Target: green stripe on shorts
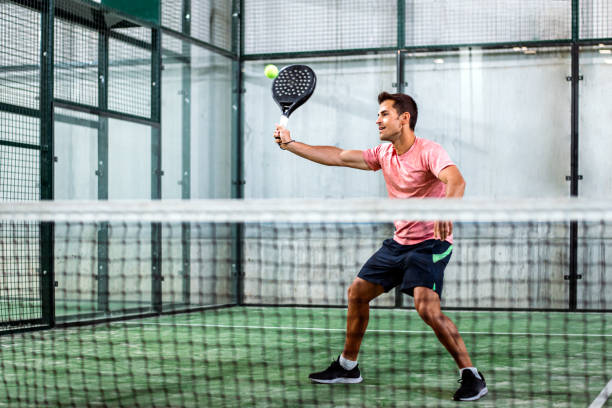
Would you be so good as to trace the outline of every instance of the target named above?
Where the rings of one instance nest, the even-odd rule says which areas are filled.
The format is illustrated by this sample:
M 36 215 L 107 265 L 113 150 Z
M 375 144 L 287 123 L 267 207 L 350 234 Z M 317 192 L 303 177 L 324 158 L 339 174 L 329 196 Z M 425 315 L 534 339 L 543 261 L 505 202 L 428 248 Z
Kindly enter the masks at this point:
M 446 251 L 444 253 L 440 254 L 433 254 L 433 262 L 436 263 L 441 260 L 448 256 L 452 251 L 453 247 L 451 244 Z

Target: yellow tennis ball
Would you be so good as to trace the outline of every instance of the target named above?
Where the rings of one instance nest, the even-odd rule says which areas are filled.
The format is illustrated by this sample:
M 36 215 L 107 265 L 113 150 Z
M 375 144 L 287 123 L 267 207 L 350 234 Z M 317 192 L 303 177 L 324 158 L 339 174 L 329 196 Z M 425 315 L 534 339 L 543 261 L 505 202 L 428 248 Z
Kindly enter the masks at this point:
M 264 70 L 264 73 L 268 78 L 273 79 L 277 77 L 278 75 L 279 70 L 278 69 L 275 65 L 271 64 L 268 65 L 267 64 Z

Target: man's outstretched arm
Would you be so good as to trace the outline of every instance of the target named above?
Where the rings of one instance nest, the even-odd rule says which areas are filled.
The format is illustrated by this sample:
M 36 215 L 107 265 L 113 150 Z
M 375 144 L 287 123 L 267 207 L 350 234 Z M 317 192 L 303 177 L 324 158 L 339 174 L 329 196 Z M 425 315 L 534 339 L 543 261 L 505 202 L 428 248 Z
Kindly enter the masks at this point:
M 355 168 L 365 170 L 371 170 L 365 161 L 361 150 L 344 150 L 334 146 L 313 146 L 303 143 L 295 141 L 291 138 L 290 132 L 282 126 L 278 125 L 274 133 L 274 137 L 276 142 L 283 150 L 287 150 L 299 156 L 320 164 L 331 166 L 339 166 Z

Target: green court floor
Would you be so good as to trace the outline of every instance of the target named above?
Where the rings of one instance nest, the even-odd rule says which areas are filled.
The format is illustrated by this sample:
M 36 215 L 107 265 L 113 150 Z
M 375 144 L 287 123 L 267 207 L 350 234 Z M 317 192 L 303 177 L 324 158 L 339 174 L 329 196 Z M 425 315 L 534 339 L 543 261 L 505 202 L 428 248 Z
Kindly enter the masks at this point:
M 441 407 L 463 405 L 450 400 L 457 387 L 458 372 L 453 362 L 431 331 L 412 310 L 373 309 L 359 361 L 364 383 L 351 385 L 319 385 L 308 382 L 309 372 L 323 369 L 340 353 L 344 338 L 345 309 L 337 308 L 234 307 L 195 313 L 173 315 L 99 325 L 0 336 L 2 380 L 0 384 L 0 406 L 80 406 L 307 407 L 388 407 L 392 406 Z M 588 407 L 612 378 L 612 314 L 531 312 L 448 312 L 461 331 L 472 358 L 487 380 L 490 395 L 473 404 L 479 407 Z

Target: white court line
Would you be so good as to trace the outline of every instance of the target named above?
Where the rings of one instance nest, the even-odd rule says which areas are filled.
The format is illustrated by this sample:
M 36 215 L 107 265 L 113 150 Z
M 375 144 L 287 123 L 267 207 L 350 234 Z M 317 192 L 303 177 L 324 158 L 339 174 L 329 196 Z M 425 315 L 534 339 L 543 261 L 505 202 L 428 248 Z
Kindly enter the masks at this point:
M 612 378 L 603 389 L 601 392 L 590 405 L 589 408 L 601 408 L 605 404 L 607 400 L 612 394 Z
M 299 327 L 267 326 L 228 325 L 218 324 L 198 324 L 176 323 L 148 322 L 141 322 L 127 321 L 125 322 L 115 322 L 114 325 L 118 325 L 122 324 L 139 326 L 140 325 L 187 327 L 218 328 L 253 329 L 280 330 L 309 331 L 331 331 L 336 332 L 340 331 L 344 332 L 346 329 Z M 473 332 L 460 330 L 461 334 L 501 335 L 520 336 L 547 336 L 570 337 L 612 337 L 612 334 L 574 334 L 552 333 L 537 333 L 515 332 Z M 367 332 L 390 333 L 403 333 L 412 334 L 433 333 L 430 331 L 406 330 L 386 330 L 368 329 Z

